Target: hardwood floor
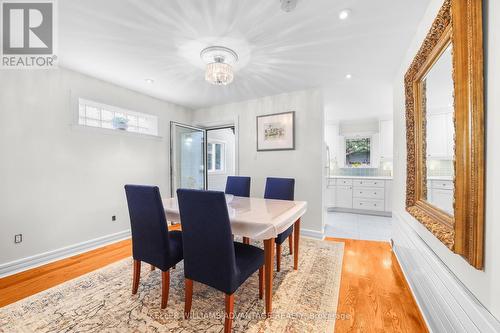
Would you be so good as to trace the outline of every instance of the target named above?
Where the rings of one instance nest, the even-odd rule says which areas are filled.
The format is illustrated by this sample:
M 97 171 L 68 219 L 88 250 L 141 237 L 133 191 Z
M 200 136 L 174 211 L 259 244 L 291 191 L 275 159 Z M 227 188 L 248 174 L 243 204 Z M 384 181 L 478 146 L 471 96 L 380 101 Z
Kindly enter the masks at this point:
M 131 256 L 131 240 L 125 240 L 78 255 L 51 263 L 32 269 L 0 279 L 0 307 L 4 306 L 62 283 L 125 258 Z
M 428 332 L 423 319 L 415 302 L 405 279 L 388 243 L 367 241 L 327 238 L 327 239 L 346 243 L 345 247 L 338 309 L 338 313 L 348 314 L 351 318 L 344 320 L 337 320 L 335 332 Z M 127 257 L 131 256 L 131 240 L 126 240 L 85 253 L 0 279 L 0 307 L 14 302 Z
M 338 309 L 337 314 L 349 314 L 349 319 L 336 321 L 335 332 L 428 332 L 425 323 L 402 272 L 398 262 L 387 242 L 367 241 L 331 238 L 326 239 L 345 243 Z

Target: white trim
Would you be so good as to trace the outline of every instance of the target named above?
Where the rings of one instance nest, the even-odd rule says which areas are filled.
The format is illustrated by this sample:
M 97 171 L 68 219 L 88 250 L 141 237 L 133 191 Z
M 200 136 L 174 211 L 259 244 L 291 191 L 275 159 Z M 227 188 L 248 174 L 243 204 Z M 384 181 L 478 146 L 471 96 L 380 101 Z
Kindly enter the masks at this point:
M 52 262 L 79 254 L 97 248 L 126 239 L 130 238 L 131 233 L 130 229 L 79 243 L 43 253 L 28 257 L 5 263 L 0 265 L 0 277 L 4 277 L 10 275 L 33 268 Z
M 448 268 L 442 261 L 413 229 L 403 212 L 395 212 L 393 223 L 393 237 L 394 245 L 393 250 L 428 326 L 430 332 L 479 332 L 483 333 L 492 332 L 500 332 L 500 322 L 492 315 Z
M 324 232 L 317 231 L 315 230 L 305 229 L 301 228 L 300 231 L 301 236 L 303 236 L 316 239 L 324 240 L 325 236 L 324 237 Z
M 94 132 L 99 134 L 119 136 L 127 136 L 162 141 L 163 137 L 159 135 L 154 135 L 143 133 L 124 131 L 114 129 L 110 129 L 77 124 L 72 124 L 70 129 L 77 131 L 87 131 Z

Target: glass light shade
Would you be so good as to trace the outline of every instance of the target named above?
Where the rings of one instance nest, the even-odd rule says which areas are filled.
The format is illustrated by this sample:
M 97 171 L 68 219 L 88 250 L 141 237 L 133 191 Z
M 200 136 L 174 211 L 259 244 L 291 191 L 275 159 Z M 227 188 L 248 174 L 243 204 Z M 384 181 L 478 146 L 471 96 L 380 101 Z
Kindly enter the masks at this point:
M 220 62 L 215 62 L 207 64 L 205 76 L 205 80 L 215 85 L 226 85 L 230 84 L 233 80 L 234 76 L 232 66 L 226 63 Z

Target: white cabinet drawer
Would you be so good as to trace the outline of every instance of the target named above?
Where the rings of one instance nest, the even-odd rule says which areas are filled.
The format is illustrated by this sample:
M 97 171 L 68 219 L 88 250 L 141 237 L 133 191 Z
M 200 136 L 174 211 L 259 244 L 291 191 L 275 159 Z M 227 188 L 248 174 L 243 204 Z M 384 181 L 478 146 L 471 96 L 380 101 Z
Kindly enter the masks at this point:
M 449 190 L 453 189 L 453 181 L 439 180 L 432 180 L 431 183 L 431 188 L 436 189 L 445 189 Z
M 340 178 L 336 180 L 338 182 L 335 184 L 345 186 L 349 186 L 353 185 L 353 180 L 351 179 L 346 179 Z
M 368 180 L 360 179 L 357 179 L 353 180 L 353 186 L 362 187 L 379 187 L 383 188 L 384 186 L 384 181 L 382 180 L 366 179 Z
M 338 181 L 334 178 L 329 178 L 327 181 L 327 186 L 335 186 L 337 182 Z
M 384 188 L 374 188 L 376 187 L 370 188 L 358 187 L 354 187 L 353 192 L 353 197 L 355 198 L 359 198 L 376 199 L 383 200 L 384 198 Z
M 380 211 L 384 211 L 384 201 L 382 200 L 373 200 L 357 198 L 353 198 L 353 208 L 356 209 L 365 210 Z

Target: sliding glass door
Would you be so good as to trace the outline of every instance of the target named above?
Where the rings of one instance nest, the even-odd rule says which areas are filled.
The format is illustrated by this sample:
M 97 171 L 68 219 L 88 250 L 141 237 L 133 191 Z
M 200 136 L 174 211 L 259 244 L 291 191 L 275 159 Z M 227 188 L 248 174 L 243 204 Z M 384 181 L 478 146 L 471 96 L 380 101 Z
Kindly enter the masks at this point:
M 205 168 L 206 162 L 206 132 L 204 129 L 177 123 L 171 122 L 170 134 L 171 134 L 170 142 L 171 196 L 175 197 L 177 188 L 202 189 L 206 189 L 206 172 Z

